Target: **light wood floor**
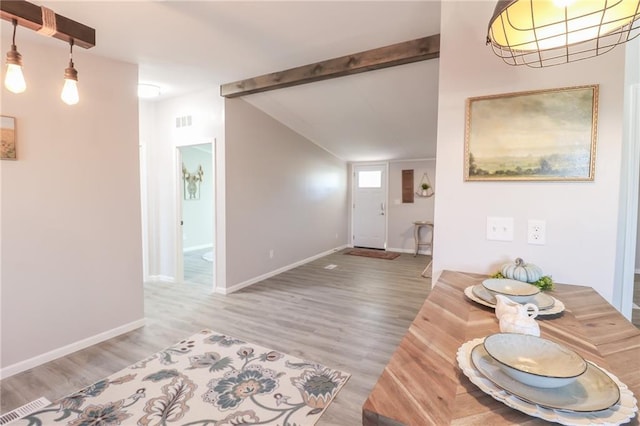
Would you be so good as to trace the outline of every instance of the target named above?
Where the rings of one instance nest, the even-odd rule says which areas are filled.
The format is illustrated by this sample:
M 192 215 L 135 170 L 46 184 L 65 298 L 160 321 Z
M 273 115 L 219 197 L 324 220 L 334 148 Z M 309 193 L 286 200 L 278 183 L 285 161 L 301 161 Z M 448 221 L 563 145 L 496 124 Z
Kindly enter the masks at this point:
M 634 286 L 633 301 L 634 305 L 632 311 L 632 322 L 636 327 L 640 328 L 640 274 L 635 274 L 634 279 Z
M 213 277 L 213 262 L 209 262 L 201 257 L 205 254 L 213 249 L 207 248 L 208 249 L 203 249 L 186 252 L 184 253 L 183 258 L 184 282 L 186 283 L 203 284 L 212 287 Z
M 320 420 L 317 425 L 361 425 L 361 407 L 429 292 L 432 281 L 419 276 L 430 258 L 405 254 L 394 260 L 373 259 L 335 253 L 227 296 L 209 294 L 207 285 L 146 284 L 145 289 L 147 326 L 137 330 L 0 381 L 0 410 L 3 414 L 43 395 L 52 401 L 103 378 L 204 328 L 208 328 L 350 373 L 352 377 Z M 323 269 L 328 264 L 338 265 L 335 269 Z

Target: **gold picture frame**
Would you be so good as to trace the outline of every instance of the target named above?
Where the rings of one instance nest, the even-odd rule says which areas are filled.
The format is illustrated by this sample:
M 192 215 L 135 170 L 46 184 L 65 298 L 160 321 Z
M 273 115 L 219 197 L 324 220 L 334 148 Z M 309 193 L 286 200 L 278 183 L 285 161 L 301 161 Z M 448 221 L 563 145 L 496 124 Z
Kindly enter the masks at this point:
M 1 115 L 0 118 L 0 159 L 5 160 L 17 160 L 16 147 L 16 130 L 15 117 Z
M 593 181 L 595 176 L 596 141 L 597 135 L 598 85 L 589 85 L 563 88 L 512 93 L 468 98 L 466 106 L 464 181 Z

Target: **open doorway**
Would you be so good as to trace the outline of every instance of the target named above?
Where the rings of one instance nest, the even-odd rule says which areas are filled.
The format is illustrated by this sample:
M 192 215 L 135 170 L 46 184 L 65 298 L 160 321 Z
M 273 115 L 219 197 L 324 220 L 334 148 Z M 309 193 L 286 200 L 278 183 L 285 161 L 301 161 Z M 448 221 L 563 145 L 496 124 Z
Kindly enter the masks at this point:
M 215 190 L 214 151 L 212 142 L 178 147 L 179 191 L 179 216 L 178 260 L 178 277 L 180 282 L 214 287 L 214 261 L 215 257 L 214 236 L 214 208 Z

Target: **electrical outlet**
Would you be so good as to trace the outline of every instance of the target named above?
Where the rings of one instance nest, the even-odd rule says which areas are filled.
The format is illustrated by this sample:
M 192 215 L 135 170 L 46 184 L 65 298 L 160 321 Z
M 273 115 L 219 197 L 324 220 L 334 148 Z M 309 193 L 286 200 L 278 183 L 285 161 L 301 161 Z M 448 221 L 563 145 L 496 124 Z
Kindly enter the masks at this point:
M 274 257 L 274 251 L 275 250 L 271 249 L 269 251 L 269 258 L 273 259 Z
M 513 241 L 514 220 L 510 217 L 487 217 L 486 236 L 487 240 L 504 241 Z
M 528 243 L 536 245 L 542 245 L 546 244 L 546 221 L 542 220 L 528 220 Z

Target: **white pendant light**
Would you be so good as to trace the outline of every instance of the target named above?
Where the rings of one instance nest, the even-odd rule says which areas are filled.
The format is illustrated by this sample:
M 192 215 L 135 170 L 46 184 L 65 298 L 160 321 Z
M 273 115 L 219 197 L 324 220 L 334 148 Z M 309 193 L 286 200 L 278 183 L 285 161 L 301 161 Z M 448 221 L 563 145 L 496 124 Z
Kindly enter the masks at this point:
M 22 58 L 15 44 L 15 38 L 17 23 L 17 19 L 12 19 L 13 27 L 13 36 L 11 50 L 7 54 L 7 58 L 6 60 L 7 66 L 4 83 L 6 88 L 13 93 L 23 93 L 26 89 L 26 84 L 22 70 Z
M 66 104 L 71 105 L 76 105 L 79 101 L 79 96 L 77 86 L 78 77 L 78 73 L 74 66 L 72 55 L 73 43 L 74 45 L 73 38 L 70 41 L 70 55 L 69 66 L 65 70 L 64 78 L 65 80 L 63 89 L 61 93 L 61 98 Z
M 491 44 L 495 54 L 502 58 L 508 65 L 527 65 L 531 67 L 544 67 L 576 61 L 604 54 L 616 46 L 634 38 L 640 34 L 640 0 L 502 0 L 497 3 L 488 27 L 487 44 Z

